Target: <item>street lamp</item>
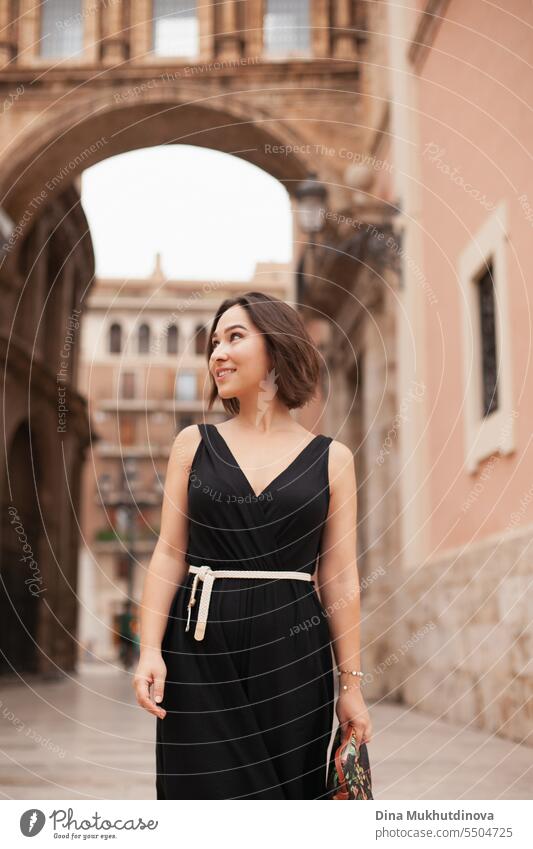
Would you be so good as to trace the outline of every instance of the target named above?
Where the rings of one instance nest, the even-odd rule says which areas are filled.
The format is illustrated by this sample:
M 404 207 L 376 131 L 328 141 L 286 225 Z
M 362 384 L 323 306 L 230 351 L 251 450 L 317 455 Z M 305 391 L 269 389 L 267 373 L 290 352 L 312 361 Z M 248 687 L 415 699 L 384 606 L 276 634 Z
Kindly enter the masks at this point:
M 298 204 L 297 211 L 300 227 L 303 232 L 309 235 L 314 235 L 321 231 L 324 227 L 324 218 L 325 206 L 327 198 L 327 190 L 324 184 L 318 180 L 316 172 L 311 172 L 308 178 L 297 185 L 295 192 L 295 197 Z
M 124 483 L 126 484 L 126 488 L 133 489 L 136 487 L 138 480 L 138 469 L 136 460 L 132 457 L 125 458 L 123 463 L 124 479 Z
M 135 559 L 134 553 L 135 539 L 135 512 L 142 506 L 138 491 L 138 468 L 136 460 L 132 457 L 124 458 L 123 467 L 123 487 L 115 503 L 121 514 L 126 541 L 126 549 L 128 561 L 127 578 L 127 593 L 128 601 L 132 599 L 133 594 Z
M 315 238 L 324 228 L 327 194 L 326 186 L 318 180 L 316 172 L 311 172 L 307 179 L 298 184 L 295 190 L 295 196 L 297 203 L 297 213 L 298 221 L 301 231 L 309 237 L 302 251 L 296 274 L 297 301 L 300 305 L 306 299 L 306 259 L 309 254 L 311 275 L 315 276 L 317 261 Z
M 135 515 L 137 510 L 158 505 L 161 501 L 163 488 L 155 487 L 155 492 L 142 492 L 139 484 L 137 459 L 128 456 L 123 463 L 123 478 L 119 488 L 115 489 L 110 474 L 104 473 L 98 479 L 98 486 L 99 494 L 96 499 L 106 508 L 113 507 L 117 510 L 117 521 L 121 535 L 124 539 L 125 543 L 127 563 L 127 590 L 123 616 L 130 613 L 133 596 L 135 560 Z
M 110 473 L 104 473 L 99 476 L 97 484 L 99 493 L 101 496 L 101 502 L 105 505 L 106 501 L 109 497 L 113 489 L 113 485 Z

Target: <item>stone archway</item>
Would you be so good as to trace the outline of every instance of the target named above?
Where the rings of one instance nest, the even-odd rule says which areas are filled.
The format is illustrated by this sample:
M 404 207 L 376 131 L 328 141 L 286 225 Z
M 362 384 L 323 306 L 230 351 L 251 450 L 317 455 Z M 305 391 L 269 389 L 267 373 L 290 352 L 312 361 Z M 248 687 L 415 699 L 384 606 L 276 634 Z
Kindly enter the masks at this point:
M 301 157 L 267 157 L 266 146 L 288 144 L 291 133 L 278 127 L 274 136 L 272 122 L 236 110 L 231 113 L 203 105 L 186 106 L 174 97 L 164 101 L 150 93 L 144 102 L 130 106 L 113 103 L 109 95 L 72 107 L 53 108 L 53 116 L 39 122 L 27 121 L 14 136 L 15 150 L 8 150 L 0 162 L 5 211 L 20 226 L 1 272 L 6 290 L 3 332 L 8 373 L 13 371 L 11 389 L 17 405 L 8 418 L 8 430 L 18 421 L 25 394 L 31 389 L 33 414 L 39 408 L 39 437 L 51 443 L 43 453 L 49 478 L 42 492 L 21 491 L 12 501 L 6 487 L 1 495 L 5 510 L 19 501 L 26 506 L 19 525 L 29 529 L 29 546 L 46 576 L 45 610 L 38 596 L 24 597 L 24 584 L 14 566 L 17 552 L 12 542 L 13 530 L 4 522 L 3 536 L 6 588 L 0 613 L 17 640 L 11 643 L 6 632 L 2 635 L 9 664 L 17 673 L 33 671 L 48 675 L 76 667 L 78 535 L 71 509 L 78 501 L 83 448 L 87 443 L 87 430 L 82 421 L 85 414 L 76 398 L 75 349 L 68 365 L 69 423 L 66 436 L 57 438 L 57 392 L 52 388 L 59 369 L 57 356 L 69 314 L 74 306 L 81 308 L 80 293 L 88 286 L 95 267 L 88 227 L 80 205 L 76 179 L 84 169 L 104 159 L 130 150 L 183 140 L 243 157 L 273 174 L 291 190 L 307 173 L 308 165 Z M 7 610 L 24 610 L 23 622 L 16 628 Z M 24 358 L 24 381 L 15 372 L 16 358 Z M 24 448 L 16 448 L 32 463 L 28 436 Z M 26 484 L 33 480 L 29 469 L 20 464 Z M 78 260 L 71 261 L 72 246 L 77 245 Z M 67 451 L 64 467 L 62 450 Z M 34 385 L 37 374 L 41 385 Z M 68 480 L 63 480 L 65 467 Z
M 73 105 L 50 106 L 50 116 L 36 120 L 34 116 L 21 112 L 19 124 L 5 148 L 0 163 L 0 194 L 4 208 L 15 223 L 47 203 L 50 198 L 62 192 L 84 169 L 113 156 L 136 149 L 169 144 L 188 144 L 220 151 L 245 159 L 283 182 L 289 192 L 316 166 L 316 158 L 288 125 L 256 108 L 244 106 L 218 94 L 215 98 L 193 96 L 180 88 L 179 96 L 166 90 L 153 89 L 129 101 L 120 90 Z M 290 156 L 282 153 L 290 148 Z M 126 98 L 117 102 L 116 97 Z
M 2 550 L 0 560 L 0 643 L 2 650 L 0 657 L 0 673 L 15 673 L 36 672 L 39 666 L 37 643 L 43 594 L 46 590 L 45 577 L 42 572 L 41 547 L 41 530 L 39 496 L 42 483 L 42 470 L 39 452 L 34 443 L 27 419 L 16 428 L 7 452 L 7 467 L 3 483 L 2 504 Z
M 160 145 L 185 143 L 213 149 L 242 158 L 272 175 L 292 194 L 301 180 L 314 171 L 328 186 L 331 206 L 336 206 L 346 192 L 339 177 L 346 165 L 340 142 L 349 145 L 350 122 L 337 120 L 335 144 L 325 155 L 309 142 L 320 125 L 319 114 L 330 94 L 325 91 L 314 105 L 315 118 L 299 123 L 292 115 L 286 116 L 268 100 L 273 97 L 266 85 L 264 91 L 210 92 L 209 86 L 172 86 L 159 84 L 135 92 L 117 83 L 89 91 L 65 88 L 65 95 L 58 98 L 54 92 L 44 92 L 38 111 L 32 112 L 29 101 L 12 110 L 11 138 L 0 160 L 0 189 L 4 209 L 20 229 L 8 261 L 18 269 L 18 255 L 28 233 L 50 206 L 54 206 L 76 188 L 76 180 L 85 169 L 107 158 L 133 150 Z M 43 643 L 53 662 L 58 662 L 65 668 L 72 668 L 74 657 L 72 645 L 50 651 L 46 637 Z M 72 520 L 69 516 L 63 528 L 57 528 L 60 538 L 74 540 Z M 71 632 L 75 632 L 75 603 L 70 595 L 65 618 L 72 623 Z M 54 645 L 58 648 L 63 638 L 60 631 L 55 627 Z M 63 556 L 74 562 L 66 543 L 62 546 Z M 68 268 L 59 261 L 59 267 L 68 276 Z M 54 581 L 59 580 L 50 561 Z M 63 223 L 68 227 L 70 212 Z M 67 573 L 73 574 L 74 564 Z

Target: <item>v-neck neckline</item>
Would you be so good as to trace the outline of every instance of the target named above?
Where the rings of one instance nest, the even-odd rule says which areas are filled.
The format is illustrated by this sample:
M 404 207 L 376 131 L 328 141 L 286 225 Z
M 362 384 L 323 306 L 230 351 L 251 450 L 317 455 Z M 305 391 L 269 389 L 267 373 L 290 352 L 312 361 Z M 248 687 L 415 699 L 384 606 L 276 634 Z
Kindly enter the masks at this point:
M 312 445 L 322 436 L 321 434 L 315 435 L 313 439 L 308 442 L 292 461 L 272 480 L 267 485 L 263 490 L 258 493 L 255 492 L 242 468 L 240 464 L 231 450 L 227 442 L 214 423 L 211 423 L 211 427 L 218 436 L 235 466 L 251 493 L 258 499 L 262 496 L 284 475 L 289 471 L 304 454 L 307 450 Z

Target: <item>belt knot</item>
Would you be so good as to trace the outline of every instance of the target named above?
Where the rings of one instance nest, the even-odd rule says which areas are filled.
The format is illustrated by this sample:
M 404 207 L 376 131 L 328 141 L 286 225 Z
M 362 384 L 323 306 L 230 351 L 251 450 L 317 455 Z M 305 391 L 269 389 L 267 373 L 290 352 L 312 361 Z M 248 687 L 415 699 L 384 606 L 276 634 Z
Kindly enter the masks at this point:
M 201 595 L 197 620 L 194 636 L 196 640 L 203 640 L 206 628 L 211 593 L 215 578 L 279 578 L 305 580 L 310 581 L 312 578 L 311 574 L 298 571 L 292 572 L 269 570 L 213 570 L 208 564 L 198 567 L 190 565 L 189 572 L 195 573 L 187 606 L 188 609 L 186 631 L 190 628 L 191 611 L 196 602 L 196 592 L 199 580 L 204 584 Z

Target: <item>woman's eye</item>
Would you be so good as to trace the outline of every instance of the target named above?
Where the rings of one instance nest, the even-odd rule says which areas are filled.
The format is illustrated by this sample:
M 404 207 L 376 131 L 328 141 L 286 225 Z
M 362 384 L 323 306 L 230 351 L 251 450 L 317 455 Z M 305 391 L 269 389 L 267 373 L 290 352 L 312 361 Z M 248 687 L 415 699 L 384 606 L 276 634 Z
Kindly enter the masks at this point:
M 232 341 L 235 335 L 239 338 L 243 338 L 241 333 L 237 331 L 233 331 L 230 335 L 230 341 Z M 214 349 L 218 343 L 218 340 L 212 340 L 212 349 Z

